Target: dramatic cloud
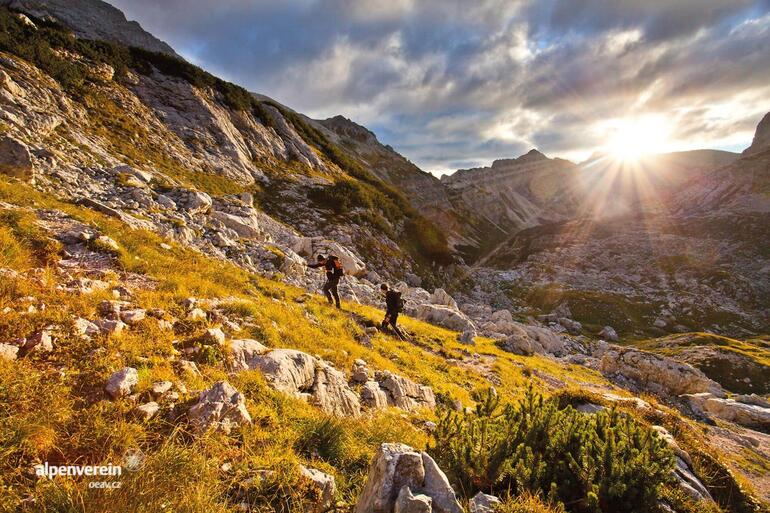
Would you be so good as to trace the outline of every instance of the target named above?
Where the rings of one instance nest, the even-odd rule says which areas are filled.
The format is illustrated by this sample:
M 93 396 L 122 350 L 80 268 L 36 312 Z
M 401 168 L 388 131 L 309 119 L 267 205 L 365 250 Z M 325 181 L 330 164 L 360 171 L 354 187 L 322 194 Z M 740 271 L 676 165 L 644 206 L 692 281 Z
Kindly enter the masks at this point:
M 426 170 L 439 173 L 517 155 L 535 146 L 546 154 L 579 160 L 604 149 L 618 127 L 655 120 L 667 133 L 656 149 L 670 151 L 707 147 L 737 150 L 749 145 L 755 125 L 770 106 L 770 0 L 476 0 L 221 0 L 213 4 L 206 0 L 108 0 L 194 63 L 318 119 L 342 114 L 364 125 Z

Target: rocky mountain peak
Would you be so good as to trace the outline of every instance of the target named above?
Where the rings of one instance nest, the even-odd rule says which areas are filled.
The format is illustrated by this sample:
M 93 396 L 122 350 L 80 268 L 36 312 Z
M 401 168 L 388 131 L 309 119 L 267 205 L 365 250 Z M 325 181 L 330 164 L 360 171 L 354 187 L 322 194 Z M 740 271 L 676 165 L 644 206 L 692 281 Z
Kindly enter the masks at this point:
M 5 6 L 33 17 L 41 19 L 52 19 L 72 30 L 79 37 L 90 39 L 111 41 L 130 46 L 142 48 L 151 51 L 179 57 L 173 49 L 167 44 L 146 31 L 135 21 L 128 21 L 122 11 L 101 0 L 0 0 L 0 6 Z
M 757 127 L 751 146 L 742 153 L 745 155 L 749 155 L 758 153 L 763 151 L 770 150 L 770 113 L 767 113 L 760 122 Z
M 500 159 L 493 161 L 491 168 L 506 167 L 517 164 L 535 162 L 549 159 L 548 157 L 538 150 L 533 148 L 525 154 L 513 159 Z
M 361 143 L 377 143 L 376 135 L 368 129 L 341 115 L 338 115 L 320 122 L 325 127 L 344 137 L 355 140 Z

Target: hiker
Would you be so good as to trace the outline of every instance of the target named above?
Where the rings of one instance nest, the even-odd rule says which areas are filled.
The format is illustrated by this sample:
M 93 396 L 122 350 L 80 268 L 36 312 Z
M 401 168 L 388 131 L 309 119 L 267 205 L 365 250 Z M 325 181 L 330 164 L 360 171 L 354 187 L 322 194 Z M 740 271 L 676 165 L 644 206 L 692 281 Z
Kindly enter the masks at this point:
M 399 313 L 403 310 L 404 304 L 401 293 L 394 290 L 389 290 L 388 284 L 382 284 L 380 288 L 384 294 L 386 305 L 386 314 L 384 319 L 381 324 L 381 329 L 384 331 L 389 325 L 401 340 L 407 340 L 405 334 L 398 328 L 397 323 Z
M 332 255 L 325 257 L 319 254 L 317 257 L 317 264 L 307 264 L 311 268 L 324 268 L 326 272 L 326 281 L 322 288 L 323 293 L 326 297 L 329 304 L 335 304 L 336 308 L 341 309 L 341 307 L 338 289 L 339 282 L 344 273 L 342 265 L 338 257 Z

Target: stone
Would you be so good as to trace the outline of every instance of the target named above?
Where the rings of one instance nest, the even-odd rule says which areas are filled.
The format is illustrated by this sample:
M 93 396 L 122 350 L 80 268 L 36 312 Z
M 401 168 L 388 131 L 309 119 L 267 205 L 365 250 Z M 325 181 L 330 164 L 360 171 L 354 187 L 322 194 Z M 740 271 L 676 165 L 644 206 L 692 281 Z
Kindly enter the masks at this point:
M 49 352 L 53 350 L 53 346 L 51 334 L 48 330 L 42 330 L 37 332 L 25 340 L 24 349 L 25 353 L 38 352 Z
M 513 318 L 512 313 L 508 310 L 500 310 L 493 312 L 490 318 L 493 323 L 497 324 L 501 322 L 506 323 L 513 323 Z
M 458 310 L 445 306 L 433 304 L 422 304 L 417 306 L 414 312 L 414 316 L 421 320 L 447 328 L 459 332 L 463 332 L 476 329 L 473 322 L 464 314 Z
M 106 335 L 112 335 L 119 336 L 128 325 L 119 320 L 101 319 L 93 322 L 99 328 L 100 332 Z
M 17 359 L 18 354 L 19 350 L 19 347 L 9 344 L 4 343 L 0 343 L 0 360 L 10 361 Z
M 713 393 L 683 394 L 681 397 L 689 401 L 693 409 L 702 413 L 709 414 L 721 419 L 754 429 L 766 430 L 770 428 L 770 408 L 764 407 L 759 405 L 742 403 L 732 399 L 715 396 Z
M 458 338 L 458 342 L 468 345 L 475 345 L 475 338 L 477 334 L 475 330 L 465 330 Z
M 121 310 L 119 315 L 121 320 L 128 325 L 131 326 L 138 324 L 146 318 L 146 311 L 143 309 L 134 309 L 130 310 Z
M 101 235 L 94 240 L 94 246 L 99 249 L 107 251 L 115 252 L 119 251 L 120 248 L 117 242 L 113 239 L 105 235 Z
M 197 191 L 189 191 L 187 195 L 187 199 L 183 207 L 189 214 L 196 214 L 208 212 L 211 208 L 213 203 L 211 197 L 205 193 Z
M 212 212 L 211 217 L 236 233 L 241 237 L 246 238 L 257 238 L 261 236 L 262 232 L 260 228 L 258 219 L 256 215 L 246 216 L 242 216 L 221 212 Z
M 354 361 L 352 369 L 351 378 L 351 382 L 359 384 L 365 383 L 369 381 L 369 372 L 367 364 L 364 360 L 358 359 Z
M 204 321 L 207 319 L 207 315 L 205 311 L 199 308 L 194 308 L 187 314 L 187 319 L 193 321 Z
M 30 180 L 33 175 L 33 167 L 31 155 L 29 149 L 26 144 L 14 138 L 0 134 L 0 174 L 2 174 L 24 180 Z
M 445 474 L 431 457 L 426 452 L 421 453 L 425 475 L 424 484 L 420 491 L 433 499 L 433 509 L 438 513 L 464 513 L 457 499 L 454 491 L 451 487 Z
M 187 415 L 193 427 L 199 434 L 213 428 L 228 434 L 234 429 L 244 424 L 251 424 L 252 420 L 246 408 L 244 396 L 226 381 L 219 381 L 210 388 L 201 392 L 197 403 L 190 408 Z
M 336 486 L 334 477 L 319 470 L 310 468 L 300 465 L 300 472 L 301 478 L 308 482 L 314 493 L 313 504 L 310 510 L 304 510 L 307 512 L 311 511 L 315 513 L 319 513 L 327 511 L 333 506 L 336 492 Z
M 557 319 L 558 323 L 566 329 L 569 333 L 574 334 L 579 334 L 582 329 L 582 324 L 579 322 L 565 317 L 561 317 Z
M 636 349 L 617 346 L 613 346 L 604 353 L 600 362 L 599 369 L 606 377 L 619 377 L 633 382 L 640 388 L 653 393 L 671 396 L 709 392 L 723 398 L 725 394 L 720 385 L 709 378 L 699 370 L 687 364 L 678 362 L 669 358 Z
M 381 390 L 379 383 L 375 381 L 366 381 L 362 387 L 361 392 L 361 401 L 364 406 L 373 409 L 384 409 L 388 407 L 388 397 L 385 391 Z
M 154 397 L 158 397 L 162 396 L 171 390 L 174 384 L 170 381 L 161 381 L 153 383 L 150 392 Z
M 470 513 L 493 513 L 496 506 L 502 503 L 497 496 L 485 494 L 482 492 L 478 492 L 469 502 L 469 509 Z
M 316 359 L 311 356 L 299 351 L 288 349 L 275 349 L 255 359 L 255 368 L 260 370 L 265 376 L 266 380 L 271 387 L 281 392 L 294 395 L 311 389 L 315 380 L 315 373 Z
M 231 359 L 231 366 L 234 371 L 242 371 L 252 369 L 256 367 L 256 358 L 268 351 L 268 348 L 256 340 L 250 339 L 235 339 L 230 341 Z
M 207 328 L 201 337 L 201 341 L 206 344 L 221 346 L 225 344 L 226 340 L 226 336 L 222 329 L 217 327 L 217 328 Z
M 152 401 L 138 406 L 133 409 L 132 412 L 136 417 L 142 420 L 149 420 L 155 416 L 158 412 L 160 408 L 157 402 Z
M 395 502 L 393 513 L 432 513 L 432 500 L 429 496 L 422 494 L 414 495 L 408 486 L 403 486 L 400 491 Z
M 114 399 L 118 399 L 129 395 L 132 393 L 133 389 L 138 383 L 138 372 L 135 368 L 129 367 L 125 367 L 111 375 L 105 387 L 106 392 Z
M 316 367 L 315 376 L 312 392 L 313 403 L 328 414 L 339 416 L 355 416 L 360 414 L 361 410 L 359 398 L 349 387 L 344 374 L 324 362 L 320 362 Z
M 616 342 L 619 340 L 619 336 L 614 328 L 610 326 L 605 326 L 598 334 L 598 336 L 605 340 L 612 342 Z
M 428 408 L 433 409 L 436 405 L 435 395 L 431 387 L 418 384 L 401 376 L 396 375 L 389 371 L 378 371 L 375 375 L 375 379 L 379 384 L 380 388 L 386 393 L 388 404 L 407 411 L 411 411 L 420 408 Z
M 405 444 L 387 443 L 381 445 L 374 457 L 370 466 L 366 482 L 355 507 L 355 513 L 393 513 L 394 508 L 397 497 L 402 487 L 406 486 L 414 490 L 420 490 L 426 477 L 420 453 Z
M 98 335 L 102 332 L 99 326 L 92 322 L 82 318 L 77 318 L 73 323 L 73 329 L 76 334 L 82 337 L 89 337 Z
M 661 439 L 663 439 L 674 452 L 676 456 L 676 466 L 672 472 L 682 488 L 689 496 L 695 500 L 713 500 L 707 489 L 696 475 L 692 467 L 692 460 L 689 454 L 680 447 L 672 435 L 662 426 L 652 426 L 652 430 L 656 432 Z
M 192 361 L 186 360 L 177 360 L 176 364 L 178 367 L 181 373 L 187 373 L 191 374 L 195 376 L 200 376 L 201 374 L 196 363 Z
M 439 305 L 446 306 L 454 310 L 458 310 L 458 306 L 455 300 L 442 288 L 439 288 L 434 290 L 433 294 L 430 297 L 430 303 L 435 305 Z

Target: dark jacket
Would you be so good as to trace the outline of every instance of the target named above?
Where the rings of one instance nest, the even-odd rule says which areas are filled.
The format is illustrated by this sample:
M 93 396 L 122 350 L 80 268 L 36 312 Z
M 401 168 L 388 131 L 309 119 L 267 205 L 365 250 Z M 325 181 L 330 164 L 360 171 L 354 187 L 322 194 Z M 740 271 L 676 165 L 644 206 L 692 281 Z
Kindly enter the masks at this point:
M 396 314 L 400 313 L 401 309 L 401 293 L 393 290 L 388 290 L 385 297 L 386 305 L 386 309 L 387 313 Z
M 317 268 L 324 267 L 326 271 L 326 276 L 327 280 L 339 279 L 342 275 L 339 268 L 337 267 L 332 259 L 327 259 L 323 261 L 313 264 L 309 264 L 308 267 L 313 268 Z

